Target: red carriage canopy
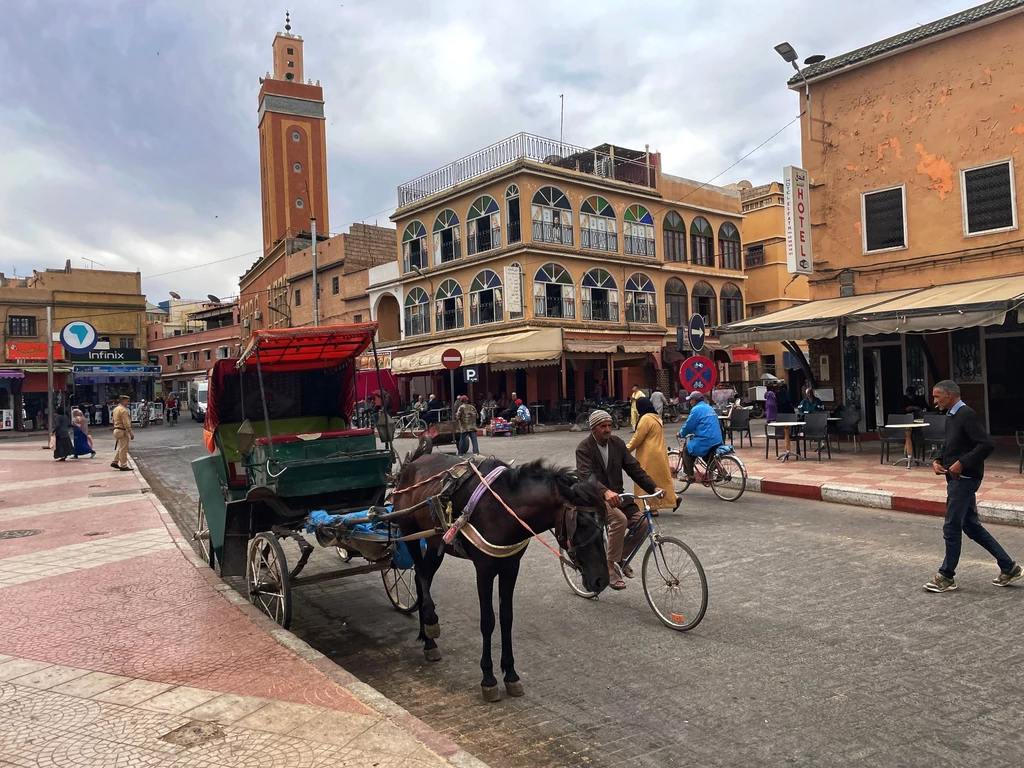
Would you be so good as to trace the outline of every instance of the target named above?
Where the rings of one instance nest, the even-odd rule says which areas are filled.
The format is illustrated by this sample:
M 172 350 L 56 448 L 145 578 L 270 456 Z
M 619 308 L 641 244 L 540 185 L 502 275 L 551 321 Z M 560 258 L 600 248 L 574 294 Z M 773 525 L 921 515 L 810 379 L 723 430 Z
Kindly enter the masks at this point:
M 337 366 L 359 355 L 371 344 L 377 329 L 377 322 L 356 324 L 254 331 L 250 342 L 236 363 L 240 369 L 250 362 L 254 362 L 258 352 L 260 365 L 264 371 L 291 371 L 311 369 L 322 369 Z

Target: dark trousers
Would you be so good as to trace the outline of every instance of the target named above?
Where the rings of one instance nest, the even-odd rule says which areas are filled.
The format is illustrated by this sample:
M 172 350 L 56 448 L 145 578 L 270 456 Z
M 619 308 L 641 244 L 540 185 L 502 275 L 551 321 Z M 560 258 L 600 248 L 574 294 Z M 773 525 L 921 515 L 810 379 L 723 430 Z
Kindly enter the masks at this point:
M 471 442 L 472 446 L 472 451 L 474 455 L 479 454 L 478 436 L 477 432 L 474 428 L 473 430 L 461 432 L 458 439 L 458 452 L 460 455 L 468 452 Z
M 976 493 L 980 485 L 979 480 L 962 477 L 958 480 L 947 474 L 947 511 L 943 528 L 943 536 L 945 543 L 945 558 L 939 570 L 940 575 L 953 579 L 960 558 L 962 543 L 962 535 L 965 534 L 991 554 L 996 560 L 1002 572 L 1009 572 L 1014 566 L 1014 562 L 990 533 L 981 525 L 976 506 Z

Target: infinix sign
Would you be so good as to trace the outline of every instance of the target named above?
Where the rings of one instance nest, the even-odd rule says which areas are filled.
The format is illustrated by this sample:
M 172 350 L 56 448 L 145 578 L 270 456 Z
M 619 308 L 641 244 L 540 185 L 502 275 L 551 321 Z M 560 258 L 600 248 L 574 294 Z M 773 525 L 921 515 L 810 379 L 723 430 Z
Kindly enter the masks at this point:
M 83 353 L 74 353 L 70 355 L 72 362 L 83 363 L 141 363 L 141 348 L 116 348 L 102 350 L 96 349 Z

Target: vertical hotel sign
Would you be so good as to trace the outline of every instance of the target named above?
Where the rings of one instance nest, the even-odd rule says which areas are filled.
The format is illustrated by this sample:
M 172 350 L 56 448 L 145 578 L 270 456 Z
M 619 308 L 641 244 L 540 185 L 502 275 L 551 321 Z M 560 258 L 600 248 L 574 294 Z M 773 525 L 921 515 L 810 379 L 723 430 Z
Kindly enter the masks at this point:
M 808 174 L 804 169 L 788 166 L 783 169 L 784 202 L 788 272 L 794 274 L 811 275 L 813 270 L 810 218 L 809 213 L 809 193 Z

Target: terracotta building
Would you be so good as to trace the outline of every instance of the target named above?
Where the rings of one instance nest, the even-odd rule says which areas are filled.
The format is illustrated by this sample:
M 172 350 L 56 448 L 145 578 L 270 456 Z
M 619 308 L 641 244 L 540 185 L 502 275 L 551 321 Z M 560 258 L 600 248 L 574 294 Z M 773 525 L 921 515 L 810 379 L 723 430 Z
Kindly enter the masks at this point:
M 185 320 L 187 330 L 183 333 L 163 333 L 163 328 L 158 324 L 149 325 L 151 338 L 148 344 L 149 363 L 161 366 L 162 370 L 159 389 L 155 394 L 181 393 L 186 390 L 188 380 L 204 379 L 216 360 L 237 357 L 240 352 L 240 326 L 237 302 L 216 304 L 210 303 L 188 314 Z
M 948 377 L 960 383 L 966 401 L 984 415 L 994 433 L 1010 433 L 1024 426 L 1024 375 L 1019 348 L 1024 331 L 1018 311 L 1024 299 L 1024 244 L 1019 232 L 1020 204 L 1017 190 L 1024 178 L 1019 154 L 1024 142 L 1024 11 L 1022 0 L 997 0 L 806 67 L 788 83 L 804 106 L 802 163 L 810 175 L 810 211 L 815 272 L 810 281 L 810 303 L 726 328 L 725 337 L 736 343 L 810 338 L 809 371 L 836 390 L 847 407 L 860 409 L 862 427 L 872 430 L 898 410 L 907 386 L 926 396 L 934 382 Z
M 541 418 L 559 418 L 561 410 L 588 396 L 624 397 L 633 382 L 670 390 L 682 355 L 676 349 L 677 331 L 694 311 L 706 317 L 709 328 L 742 318 L 744 302 L 740 193 L 664 173 L 660 154 L 605 144 L 587 149 L 527 134 L 518 134 L 398 187 L 400 204 L 392 218 L 398 229 L 397 269 L 375 268 L 369 287 L 383 335 L 399 328 L 401 339 L 393 345 L 395 370 L 407 385 L 402 397 L 431 391 L 451 397 L 439 354 L 449 346 L 461 350 L 465 364 L 480 369 L 475 392 L 516 393 L 525 401 L 542 404 Z M 455 395 L 467 390 L 459 375 Z
M 303 83 L 303 39 L 291 33 L 290 22 L 286 20 L 285 32 L 276 35 L 272 45 L 274 70 L 261 79 L 258 116 L 259 126 L 264 253 L 240 278 L 239 308 L 242 344 L 246 343 L 253 330 L 313 324 L 312 257 L 312 232 L 316 229 L 320 324 L 360 321 L 370 317 L 367 289 L 370 266 L 394 260 L 395 229 L 353 224 L 347 234 L 330 234 L 323 91 L 319 84 Z
M 159 370 L 145 364 L 145 325 L 147 308 L 139 273 L 92 269 L 72 269 L 69 261 L 65 268 L 36 271 L 29 277 L 9 278 L 0 273 L 0 310 L 4 337 L 0 359 L 0 427 L 21 429 L 22 407 L 36 423 L 47 403 L 47 343 L 52 344 L 55 364 L 54 389 L 57 402 L 102 405 L 123 393 L 132 395 L 133 399 L 152 396 L 153 381 L 159 376 Z M 66 355 L 62 346 L 47 339 L 47 306 L 52 308 L 54 333 L 73 320 L 87 321 L 96 328 L 103 349 L 74 356 Z

